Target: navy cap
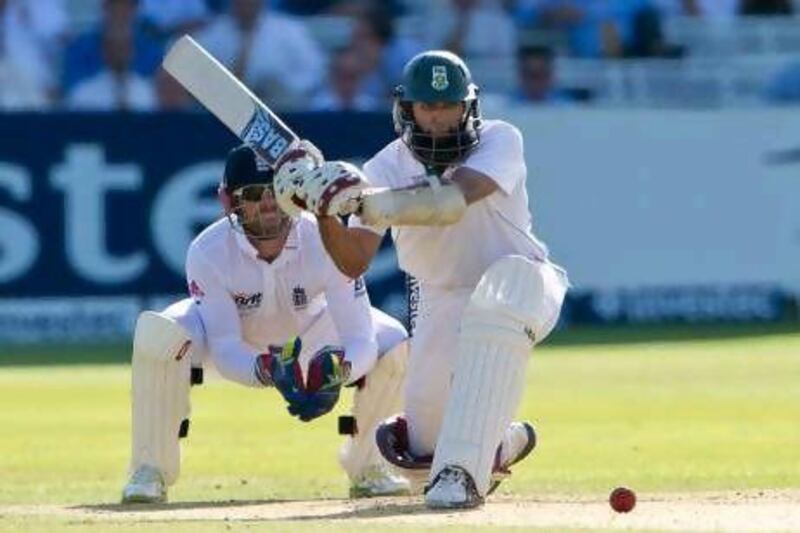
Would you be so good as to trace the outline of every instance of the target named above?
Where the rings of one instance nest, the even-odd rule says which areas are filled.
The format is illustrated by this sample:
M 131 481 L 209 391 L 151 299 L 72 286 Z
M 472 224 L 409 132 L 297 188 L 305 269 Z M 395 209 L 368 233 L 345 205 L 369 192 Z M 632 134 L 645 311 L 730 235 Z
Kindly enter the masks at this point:
M 239 188 L 247 185 L 258 184 L 272 184 L 274 175 L 274 171 L 262 160 L 256 154 L 248 145 L 244 144 L 232 149 L 227 156 L 222 184 L 223 188 L 230 193 Z

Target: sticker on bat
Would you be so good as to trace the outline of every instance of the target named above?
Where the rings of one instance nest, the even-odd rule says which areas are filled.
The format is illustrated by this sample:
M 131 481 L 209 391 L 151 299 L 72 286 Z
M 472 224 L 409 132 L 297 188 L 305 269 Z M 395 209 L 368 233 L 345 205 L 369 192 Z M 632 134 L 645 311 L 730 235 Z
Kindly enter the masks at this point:
M 268 163 L 273 164 L 277 161 L 290 144 L 292 139 L 284 137 L 278 126 L 273 122 L 268 114 L 261 109 L 257 108 L 251 119 L 242 132 L 241 137 L 243 141 L 258 150 L 261 156 L 267 159 Z

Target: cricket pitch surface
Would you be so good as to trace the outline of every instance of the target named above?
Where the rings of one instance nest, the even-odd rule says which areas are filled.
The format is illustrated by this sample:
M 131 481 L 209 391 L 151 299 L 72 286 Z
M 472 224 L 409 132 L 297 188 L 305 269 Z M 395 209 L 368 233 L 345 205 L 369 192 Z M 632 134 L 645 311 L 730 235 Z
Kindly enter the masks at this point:
M 384 498 L 365 500 L 309 500 L 202 502 L 179 502 L 161 505 L 16 505 L 0 507 L 0 515 L 11 518 L 50 517 L 76 523 L 160 523 L 220 521 L 253 523 L 294 522 L 300 527 L 323 523 L 344 528 L 349 526 L 424 529 L 443 526 L 484 527 L 494 526 L 557 529 L 696 531 L 800 531 L 800 489 L 731 492 L 640 495 L 636 507 L 628 514 L 618 514 L 611 510 L 606 500 L 570 496 L 534 497 L 504 496 L 493 498 L 481 509 L 462 511 L 434 511 L 426 509 L 420 497 Z

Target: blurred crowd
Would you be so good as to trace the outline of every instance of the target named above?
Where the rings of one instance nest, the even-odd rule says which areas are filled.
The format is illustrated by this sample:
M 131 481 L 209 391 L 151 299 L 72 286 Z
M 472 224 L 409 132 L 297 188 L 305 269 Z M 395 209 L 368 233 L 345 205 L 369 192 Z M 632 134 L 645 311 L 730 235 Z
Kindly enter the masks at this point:
M 425 48 L 447 48 L 484 67 L 478 71 L 507 68 L 515 81 L 502 89 L 504 99 L 536 105 L 571 105 L 592 102 L 592 92 L 584 88 L 558 86 L 556 72 L 560 58 L 619 60 L 634 58 L 666 58 L 678 61 L 692 54 L 691 48 L 665 37 L 664 24 L 675 17 L 725 21 L 745 17 L 797 17 L 793 0 L 227 0 L 0 0 L 0 109 L 132 110 L 137 111 L 190 109 L 196 104 L 159 66 L 165 51 L 174 39 L 189 32 L 254 91 L 277 108 L 296 110 L 386 110 L 405 61 Z M 800 102 L 800 62 L 787 64 L 765 87 L 765 99 Z

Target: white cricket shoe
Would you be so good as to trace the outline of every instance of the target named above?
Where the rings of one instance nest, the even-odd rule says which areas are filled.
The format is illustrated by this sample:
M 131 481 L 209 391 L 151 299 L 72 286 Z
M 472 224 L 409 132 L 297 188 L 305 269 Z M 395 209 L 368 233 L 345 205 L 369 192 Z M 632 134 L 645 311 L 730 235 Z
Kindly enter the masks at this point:
M 426 490 L 425 497 L 426 506 L 433 509 L 468 509 L 477 507 L 483 504 L 483 499 L 479 494 L 472 476 L 464 469 L 458 466 L 445 466 L 436 476 Z
M 138 468 L 131 477 L 128 483 L 123 490 L 122 503 L 165 503 L 167 498 L 166 484 L 160 471 L 153 467 L 145 465 Z
M 350 498 L 361 498 L 408 495 L 411 491 L 410 482 L 405 478 L 393 472 L 387 465 L 380 464 L 370 466 L 365 469 L 357 479 L 352 482 L 350 489 Z
M 487 495 L 495 491 L 502 481 L 511 475 L 510 467 L 526 458 L 532 451 L 535 448 L 537 440 L 535 431 L 532 425 L 528 422 L 512 422 L 507 429 L 504 435 L 502 442 L 498 449 L 492 474 L 491 483 Z

